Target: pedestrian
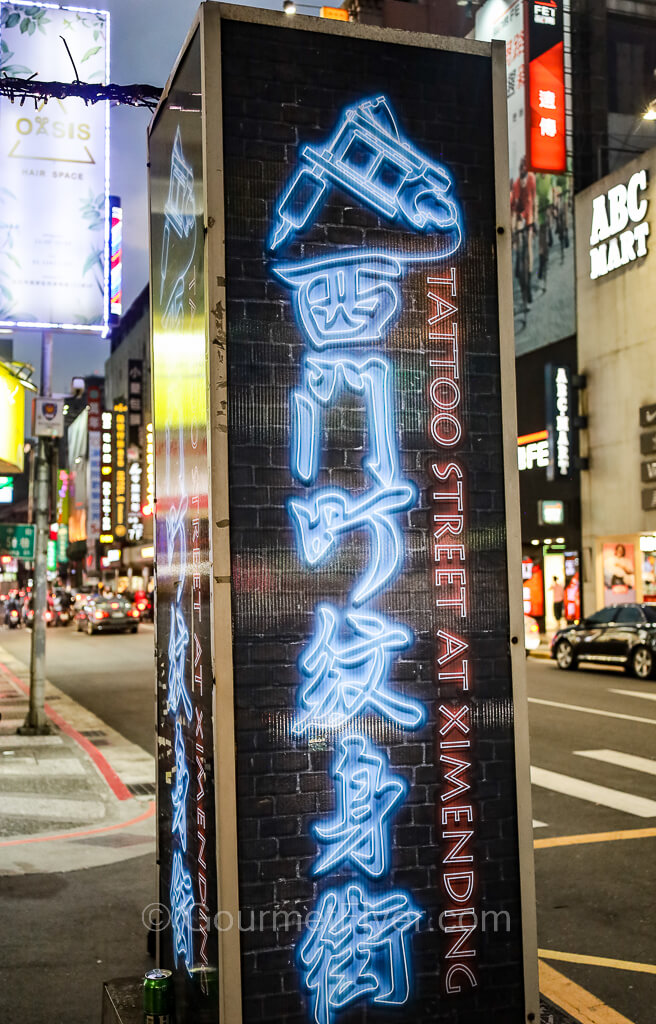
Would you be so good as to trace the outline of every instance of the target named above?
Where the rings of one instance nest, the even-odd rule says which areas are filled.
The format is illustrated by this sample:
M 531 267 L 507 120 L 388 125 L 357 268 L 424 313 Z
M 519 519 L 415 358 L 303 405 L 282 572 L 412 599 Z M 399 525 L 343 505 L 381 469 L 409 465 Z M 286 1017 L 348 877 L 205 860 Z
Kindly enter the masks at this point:
M 555 575 L 550 590 L 552 595 L 553 609 L 554 617 L 558 626 L 560 626 L 563 611 L 564 595 L 564 588 L 562 584 Z

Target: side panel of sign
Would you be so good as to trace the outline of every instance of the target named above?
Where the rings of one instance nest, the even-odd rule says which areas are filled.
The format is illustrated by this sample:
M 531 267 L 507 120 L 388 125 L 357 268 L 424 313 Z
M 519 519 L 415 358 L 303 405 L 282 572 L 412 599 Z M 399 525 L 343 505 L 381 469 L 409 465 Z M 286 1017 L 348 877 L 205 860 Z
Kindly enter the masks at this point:
M 107 323 L 109 266 L 109 209 L 108 176 L 109 103 L 85 105 L 82 99 L 72 98 L 39 104 L 36 110 L 11 103 L 8 98 L 0 98 L 0 248 L 13 259 L 0 260 L 0 323 L 102 330 Z M 105 85 L 109 71 L 109 16 L 107 12 L 33 5 L 21 2 L 1 2 L 0 7 L 0 32 L 3 73 L 14 77 L 28 77 L 37 73 L 42 81 L 73 82 L 75 73 L 59 36 L 64 35 L 84 81 Z
M 214 923 L 217 911 L 212 718 L 213 681 L 210 642 L 210 553 L 208 523 L 207 408 L 204 274 L 204 224 L 200 95 L 200 47 L 197 35 L 189 48 L 150 136 L 152 351 L 156 503 L 155 540 L 157 588 L 156 638 L 158 742 L 158 836 L 161 904 L 167 908 L 166 926 L 160 933 L 160 964 L 175 971 L 178 1019 L 216 1020 L 217 938 Z
M 268 26 L 221 21 L 227 275 L 230 489 L 243 1015 L 245 1022 L 394 1022 L 488 1024 L 491 1003 L 506 1024 L 524 1021 L 524 1006 L 503 460 L 490 58 Z

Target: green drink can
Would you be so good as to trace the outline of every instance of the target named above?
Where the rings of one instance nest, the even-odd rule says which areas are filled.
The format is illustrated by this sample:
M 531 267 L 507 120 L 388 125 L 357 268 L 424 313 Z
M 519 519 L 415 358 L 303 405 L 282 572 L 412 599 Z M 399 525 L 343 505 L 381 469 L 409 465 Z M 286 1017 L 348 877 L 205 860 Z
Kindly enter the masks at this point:
M 143 996 L 144 1024 L 174 1024 L 173 1001 L 173 982 L 171 970 L 154 969 L 145 974 L 143 985 Z

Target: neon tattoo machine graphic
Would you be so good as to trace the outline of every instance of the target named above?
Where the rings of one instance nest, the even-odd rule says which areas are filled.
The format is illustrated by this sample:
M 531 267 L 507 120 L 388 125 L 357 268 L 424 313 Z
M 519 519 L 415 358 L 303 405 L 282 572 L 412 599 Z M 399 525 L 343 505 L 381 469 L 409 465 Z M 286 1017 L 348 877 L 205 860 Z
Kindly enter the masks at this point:
M 416 231 L 445 231 L 458 227 L 459 218 L 458 207 L 450 196 L 452 181 L 445 169 L 425 157 L 402 136 L 387 99 L 379 96 L 346 109 L 333 136 L 323 149 L 305 145 L 301 153 L 302 163 L 280 202 L 269 247 L 273 251 L 279 249 L 292 233 L 302 231 L 318 212 L 331 184 L 337 185 L 384 217 Z

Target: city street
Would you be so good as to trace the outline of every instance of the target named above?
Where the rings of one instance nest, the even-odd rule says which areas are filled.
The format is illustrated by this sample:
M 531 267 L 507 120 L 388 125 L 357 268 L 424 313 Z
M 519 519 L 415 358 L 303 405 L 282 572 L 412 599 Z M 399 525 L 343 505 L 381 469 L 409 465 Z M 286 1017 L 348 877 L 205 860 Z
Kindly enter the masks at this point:
M 635 1024 L 653 1024 L 653 1008 L 656 1003 L 653 934 L 648 925 L 656 868 L 656 793 L 653 731 L 656 724 L 656 683 L 640 683 L 619 671 L 559 672 L 552 661 L 528 659 L 538 906 L 539 945 L 548 964 Z M 147 965 L 141 911 L 154 897 L 154 866 L 151 858 L 140 857 L 119 864 L 69 874 L 29 875 L 2 879 L 0 916 L 7 921 L 19 911 L 28 922 L 19 948 L 5 929 L 0 951 L 3 1020 L 41 1022 L 56 1020 L 85 1024 L 97 1020 L 102 979 L 141 972 Z M 152 626 L 144 625 L 137 636 L 89 636 L 61 629 L 48 632 L 48 676 L 57 686 L 149 752 L 153 750 L 153 707 Z M 1 631 L 0 643 L 18 659 L 28 662 L 29 631 Z M 32 1004 L 25 978 L 38 968 L 41 995 L 38 1008 Z M 588 837 L 574 844 L 561 837 Z M 67 984 L 74 973 L 76 985 Z

